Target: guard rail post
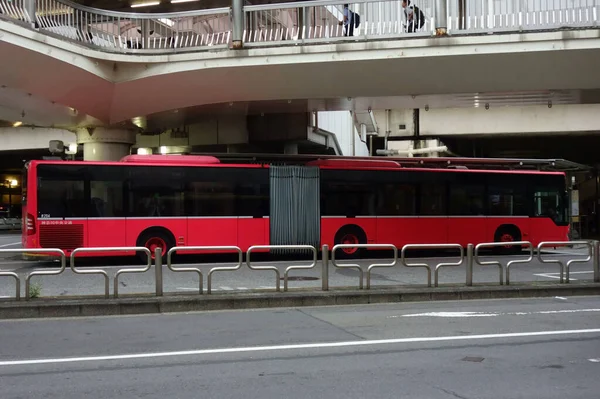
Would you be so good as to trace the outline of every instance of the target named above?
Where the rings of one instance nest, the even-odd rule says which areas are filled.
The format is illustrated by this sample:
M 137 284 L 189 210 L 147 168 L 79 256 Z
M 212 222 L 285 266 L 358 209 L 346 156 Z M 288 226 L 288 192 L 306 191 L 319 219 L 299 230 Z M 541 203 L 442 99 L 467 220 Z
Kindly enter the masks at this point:
M 322 288 L 323 291 L 328 291 L 329 289 L 329 248 L 327 244 L 324 244 L 322 247 Z
M 163 296 L 163 270 L 162 265 L 163 267 L 162 256 L 162 248 L 155 248 L 155 272 L 156 296 Z
M 593 268 L 594 282 L 600 282 L 600 241 L 595 240 L 593 246 Z
M 473 284 L 473 257 L 474 245 L 472 244 L 468 244 L 467 248 L 466 257 L 466 286 L 472 286 Z

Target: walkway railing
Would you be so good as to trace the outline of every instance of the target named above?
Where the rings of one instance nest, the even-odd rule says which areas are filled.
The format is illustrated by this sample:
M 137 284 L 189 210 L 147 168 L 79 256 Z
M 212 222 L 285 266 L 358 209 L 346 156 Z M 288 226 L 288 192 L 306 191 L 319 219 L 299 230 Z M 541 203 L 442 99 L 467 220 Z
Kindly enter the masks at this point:
M 570 284 L 570 268 L 571 264 L 592 262 L 594 282 L 600 283 L 600 241 L 590 241 L 541 242 L 536 248 L 538 257 L 534 257 L 532 243 L 525 241 L 515 242 L 468 244 L 465 250 L 460 244 L 409 244 L 399 248 L 391 244 L 338 244 L 330 250 L 326 244 L 321 248 L 322 258 L 320 263 L 321 289 L 327 292 L 330 288 L 330 263 L 339 270 L 355 270 L 358 278 L 358 289 L 364 289 L 363 283 L 366 275 L 366 290 L 372 289 L 372 270 L 376 268 L 416 267 L 426 269 L 427 273 L 425 284 L 418 284 L 432 287 L 432 269 L 434 273 L 434 289 L 440 286 L 439 277 L 441 268 L 450 267 L 455 270 L 460 269 L 464 272 L 465 286 L 473 286 L 474 265 L 484 266 L 498 266 L 500 280 L 495 283 L 503 286 L 506 275 L 505 284 L 510 284 L 510 266 L 517 264 L 523 266 L 532 263 L 535 258 L 541 265 L 552 264 L 561 266 L 548 266 L 553 270 L 559 269 L 559 284 Z M 87 275 L 103 275 L 104 298 L 110 298 L 109 275 L 104 269 L 75 269 L 75 260 L 78 254 L 94 252 L 121 252 L 126 251 L 145 252 L 147 261 L 145 267 L 132 268 L 126 267 L 117 269 L 114 274 L 113 297 L 119 297 L 119 276 L 125 273 L 147 273 L 154 267 L 155 296 L 163 296 L 164 289 L 163 276 L 163 261 L 160 249 L 156 249 L 153 265 L 149 250 L 142 247 L 112 247 L 108 248 L 80 248 L 73 250 L 70 256 L 70 270 L 76 274 Z M 251 273 L 271 271 L 275 274 L 275 291 L 280 292 L 281 269 L 276 266 L 252 264 L 251 253 L 258 250 L 271 249 L 309 250 L 312 255 L 309 264 L 283 267 L 284 292 L 289 290 L 289 273 L 293 270 L 308 270 L 316 268 L 319 263 L 317 259 L 318 248 L 308 245 L 268 245 L 250 247 L 246 253 L 246 267 Z M 167 254 L 167 269 L 173 272 L 190 272 L 197 273 L 199 278 L 198 294 L 204 294 L 203 283 L 205 274 L 198 268 L 175 268 L 172 255 L 178 252 L 189 252 L 224 251 L 237 254 L 238 259 L 234 266 L 228 267 L 219 266 L 211 268 L 207 273 L 208 285 L 207 294 L 212 294 L 212 277 L 215 272 L 221 271 L 239 272 L 243 265 L 243 251 L 237 246 L 216 247 L 212 246 L 174 247 Z M 67 256 L 61 249 L 47 249 L 0 249 L 0 254 L 39 253 L 56 255 L 60 261 L 60 268 L 56 270 L 33 271 L 22 276 L 12 271 L 0 271 L 0 277 L 9 277 L 15 280 L 14 299 L 18 301 L 21 297 L 21 279 L 25 280 L 25 296 L 29 301 L 32 276 L 46 277 L 63 275 L 66 271 Z M 355 263 L 340 262 L 336 257 L 336 252 L 347 247 L 358 247 L 370 250 L 392 250 L 392 256 L 385 264 L 381 261 L 365 266 Z M 427 259 L 422 259 L 417 263 L 407 261 L 406 252 L 419 249 L 440 250 L 454 250 L 456 261 L 452 262 Z M 500 246 L 516 246 L 527 249 L 527 255 L 510 256 L 483 262 L 480 250 L 497 248 Z M 566 254 L 559 258 L 555 255 L 542 253 L 544 248 L 578 246 L 586 248 L 585 253 L 573 254 Z M 302 287 L 313 291 L 318 287 Z M 406 286 L 411 284 L 396 284 L 400 286 Z M 477 268 L 478 273 L 483 269 Z
M 242 7 L 242 39 L 245 47 L 290 45 L 347 41 L 369 41 L 396 38 L 425 37 L 435 35 L 441 26 L 448 34 L 481 34 L 598 27 L 600 16 L 600 0 L 528 0 L 492 2 L 475 0 L 458 1 L 444 0 L 413 0 L 424 13 L 423 25 L 414 33 L 407 26 L 401 1 L 356 0 L 348 7 L 359 16 L 360 22 L 350 32 L 341 23 L 344 14 L 343 1 L 324 0 L 249 6 Z M 233 10 L 229 7 L 171 13 L 127 13 L 94 9 L 65 0 L 0 0 L 0 17 L 17 20 L 51 35 L 70 40 L 90 47 L 113 52 L 153 53 L 203 51 L 231 47 L 233 39 Z M 445 15 L 436 21 L 436 15 Z

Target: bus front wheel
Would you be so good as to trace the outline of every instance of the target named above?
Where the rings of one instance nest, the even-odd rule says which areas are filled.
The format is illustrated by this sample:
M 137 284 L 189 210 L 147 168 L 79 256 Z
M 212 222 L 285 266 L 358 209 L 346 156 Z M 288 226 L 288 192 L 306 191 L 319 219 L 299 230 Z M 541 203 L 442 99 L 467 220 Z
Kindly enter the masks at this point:
M 138 247 L 145 247 L 149 249 L 151 253 L 151 258 L 155 260 L 155 251 L 158 247 L 162 249 L 161 253 L 164 259 L 170 249 L 175 246 L 175 241 L 173 236 L 168 230 L 160 228 L 153 229 L 149 229 L 145 231 L 138 237 L 137 244 Z M 138 256 L 142 262 L 147 263 L 147 254 L 142 252 Z
M 360 227 L 352 225 L 342 227 L 337 233 L 334 240 L 336 245 L 341 244 L 366 244 L 367 240 L 366 235 Z M 340 259 L 360 258 L 363 252 L 363 248 L 351 247 L 347 248 L 342 248 L 337 250 L 335 256 Z

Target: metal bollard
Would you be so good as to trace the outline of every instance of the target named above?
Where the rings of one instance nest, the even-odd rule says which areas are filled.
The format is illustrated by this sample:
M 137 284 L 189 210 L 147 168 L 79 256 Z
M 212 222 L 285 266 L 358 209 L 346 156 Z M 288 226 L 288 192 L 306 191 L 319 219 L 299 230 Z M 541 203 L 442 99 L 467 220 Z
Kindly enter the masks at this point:
M 466 285 L 468 286 L 472 286 L 473 284 L 473 257 L 474 245 L 472 244 L 468 244 L 467 248 L 466 257 Z
M 329 289 L 329 248 L 327 244 L 326 244 L 322 246 L 322 290 L 324 291 L 328 291 Z
M 162 265 L 163 267 L 162 256 L 162 248 L 155 248 L 155 272 L 156 296 L 163 296 L 163 270 Z

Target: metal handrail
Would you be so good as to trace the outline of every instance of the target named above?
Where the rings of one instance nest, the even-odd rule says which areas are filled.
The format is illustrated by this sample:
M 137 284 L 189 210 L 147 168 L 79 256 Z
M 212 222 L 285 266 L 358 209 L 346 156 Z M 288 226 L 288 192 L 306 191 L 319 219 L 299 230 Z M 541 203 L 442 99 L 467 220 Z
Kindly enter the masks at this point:
M 560 283 L 564 282 L 569 283 L 570 281 L 570 266 L 574 263 L 587 263 L 592 259 L 593 251 L 593 244 L 589 241 L 549 241 L 545 242 L 540 242 L 537 248 L 537 254 L 538 260 L 542 263 L 552 263 L 559 264 L 560 268 Z M 567 246 L 570 245 L 585 245 L 589 250 L 588 256 L 584 258 L 579 258 L 571 259 L 565 263 L 563 260 L 557 259 L 544 259 L 541 250 L 545 247 L 556 247 Z M 563 278 L 566 269 L 566 279 Z
M 517 241 L 513 242 L 503 242 L 485 243 L 481 243 L 475 246 L 474 257 L 475 262 L 481 266 L 498 266 L 499 270 L 499 284 L 503 285 L 504 281 L 503 272 L 503 266 L 501 262 L 497 260 L 483 261 L 479 259 L 479 250 L 486 248 L 493 248 L 511 246 L 520 246 L 521 248 L 525 247 L 529 248 L 530 252 L 529 258 L 509 261 L 506 266 L 506 284 L 510 285 L 510 266 L 515 264 L 524 263 L 530 263 L 533 259 L 533 245 L 527 241 Z
M 137 13 L 117 11 L 94 8 L 76 3 L 69 0 L 54 0 L 56 2 L 80 11 L 84 11 L 89 13 L 103 16 L 123 18 L 124 19 L 151 19 L 176 18 L 202 16 L 224 13 L 229 13 L 232 7 L 223 7 L 207 9 L 201 9 L 186 11 L 181 11 L 166 13 L 154 13 L 150 12 L 146 13 Z
M 108 52 L 124 51 L 149 54 L 225 48 L 229 47 L 232 31 L 232 9 L 228 7 L 164 13 L 137 13 L 103 10 L 81 5 L 68 0 L 37 0 L 37 15 L 29 15 L 29 11 L 22 1 L 17 0 L 9 3 L 5 0 L 0 0 L 0 7 L 7 10 L 1 17 L 19 21 L 36 22 L 40 30 L 49 35 L 73 41 Z M 249 47 L 361 40 L 376 40 L 406 36 L 403 13 L 396 0 L 355 0 L 349 6 L 361 16 L 361 25 L 355 29 L 355 37 L 346 37 L 340 32 L 339 19 L 343 2 L 338 0 L 319 0 L 275 4 L 249 5 L 243 7 L 243 41 Z M 557 9 L 548 1 L 539 3 L 534 9 L 525 10 L 508 6 L 492 11 L 471 6 L 469 15 L 456 15 L 449 10 L 446 25 L 449 32 L 457 31 L 463 34 L 474 34 L 504 32 L 520 32 L 524 30 L 544 30 L 568 27 L 582 27 L 597 28 L 600 17 L 600 5 L 596 2 L 590 5 L 559 5 Z M 426 24 L 418 33 L 409 33 L 410 38 L 435 35 L 434 6 L 430 5 L 423 9 L 426 13 Z M 212 16 L 220 18 L 218 27 L 195 28 L 195 20 L 201 19 L 205 22 Z M 150 31 L 159 32 L 153 37 L 148 36 Z M 299 20 L 305 21 L 300 27 Z M 317 13 L 310 17 L 313 10 Z
M 458 244 L 408 244 L 403 247 L 401 253 L 401 260 L 405 267 L 422 267 L 427 269 L 428 275 L 427 287 L 431 287 L 431 267 L 426 263 L 407 263 L 406 258 L 406 251 L 412 249 L 412 250 L 419 249 L 458 249 L 460 258 L 458 261 L 452 262 L 441 262 L 437 264 L 434 269 L 434 286 L 438 287 L 438 280 L 439 270 L 443 267 L 458 267 L 462 265 L 465 259 L 464 249 L 462 245 Z

